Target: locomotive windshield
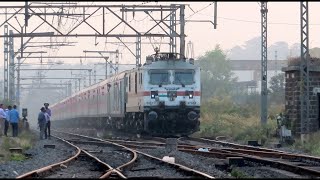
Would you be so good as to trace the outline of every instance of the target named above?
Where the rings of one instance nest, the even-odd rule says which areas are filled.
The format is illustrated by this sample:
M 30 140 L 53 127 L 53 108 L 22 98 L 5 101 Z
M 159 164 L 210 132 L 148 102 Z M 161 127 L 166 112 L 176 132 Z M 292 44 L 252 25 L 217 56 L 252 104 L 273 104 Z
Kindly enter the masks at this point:
M 192 70 L 188 71 L 176 71 L 174 74 L 174 84 L 189 85 L 194 83 L 194 74 Z
M 170 83 L 169 82 L 169 75 L 168 71 L 151 71 L 150 74 L 150 84 L 157 85 L 161 85 Z

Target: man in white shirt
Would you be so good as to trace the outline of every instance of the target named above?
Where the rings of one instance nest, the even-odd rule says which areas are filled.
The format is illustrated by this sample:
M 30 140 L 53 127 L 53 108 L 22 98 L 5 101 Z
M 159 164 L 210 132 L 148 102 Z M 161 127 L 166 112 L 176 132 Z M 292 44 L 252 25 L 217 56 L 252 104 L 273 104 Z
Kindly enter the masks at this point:
M 3 104 L 0 104 L 0 136 L 4 135 L 3 134 L 5 121 L 7 120 L 5 120 L 6 118 L 6 114 L 3 108 L 4 108 Z

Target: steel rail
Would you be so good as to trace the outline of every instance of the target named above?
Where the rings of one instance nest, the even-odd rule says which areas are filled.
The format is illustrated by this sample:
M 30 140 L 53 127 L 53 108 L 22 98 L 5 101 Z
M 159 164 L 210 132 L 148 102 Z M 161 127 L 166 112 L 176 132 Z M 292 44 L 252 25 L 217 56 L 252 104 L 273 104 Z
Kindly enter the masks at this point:
M 226 150 L 215 148 L 217 149 L 210 149 L 210 151 L 209 152 L 205 152 L 196 150 L 186 149 L 179 149 L 180 151 L 189 153 L 194 154 L 201 155 L 207 157 L 213 157 L 218 158 L 225 159 L 228 157 L 241 157 L 249 161 L 271 166 L 272 167 L 281 169 L 289 171 L 298 174 L 305 175 L 309 175 L 313 176 L 320 177 L 320 171 L 315 170 L 310 168 L 300 166 L 291 164 L 290 163 L 281 161 L 282 159 L 278 158 L 277 160 L 268 159 L 257 156 L 245 154 L 245 153 L 234 152 Z M 256 153 L 266 154 L 267 153 L 277 153 L 275 152 L 270 152 L 256 151 Z M 242 151 L 238 149 L 237 149 L 237 151 Z
M 73 133 L 62 132 L 60 133 L 64 133 L 76 136 L 82 137 L 99 141 L 104 142 L 110 144 L 112 144 L 116 146 L 122 147 L 125 149 L 131 150 L 135 152 L 148 157 L 159 161 L 163 163 L 169 164 L 175 167 L 188 172 L 199 175 L 206 178 L 214 179 L 214 177 L 202 172 L 192 169 L 177 163 L 173 163 L 165 161 L 156 157 L 150 155 L 136 150 L 131 149 L 123 145 L 109 141 L 97 138 L 87 136 Z M 117 170 L 122 171 L 123 168 L 129 165 L 135 161 L 131 161 L 127 163 L 124 165 L 118 167 Z M 61 131 L 57 131 L 55 132 L 59 132 Z
M 121 169 L 128 166 L 134 162 L 136 161 L 137 157 L 138 157 L 136 152 L 134 151 L 136 150 L 133 150 L 125 146 L 115 143 L 109 141 L 105 141 L 100 139 L 87 136 L 71 133 L 63 132 L 54 130 L 57 132 L 64 133 L 76 136 L 83 137 L 90 139 L 94 139 L 94 140 L 106 142 L 106 143 L 111 144 L 115 146 L 121 147 L 133 153 L 133 158 L 128 162 L 116 168 L 113 168 L 119 171 L 121 171 Z
M 56 169 L 57 168 L 62 166 L 63 165 L 68 163 L 78 157 L 81 153 L 82 152 L 88 156 L 109 169 L 99 178 L 105 178 L 109 177 L 112 173 L 114 173 L 119 177 L 125 179 L 126 179 L 126 177 L 118 171 L 112 167 L 91 154 L 66 140 L 63 139 L 52 135 L 52 137 L 54 137 L 76 148 L 78 151 L 75 155 L 68 159 L 63 161 L 37 169 L 16 177 L 17 179 L 26 178 L 30 178 L 39 176 L 39 174 Z
M 39 174 L 49 170 L 53 169 L 69 162 L 73 160 L 79 156 L 81 152 L 81 149 L 78 147 L 69 142 L 57 137 L 53 136 L 53 137 L 57 138 L 62 141 L 76 148 L 77 149 L 77 153 L 73 156 L 70 158 L 61 162 L 56 163 L 48 166 L 46 166 L 42 168 L 37 169 L 21 175 L 15 178 L 19 179 L 24 178 L 35 177 L 39 175 Z
M 198 142 L 207 143 L 213 143 L 231 147 L 241 149 L 256 150 L 260 151 L 273 152 L 286 153 L 286 152 L 278 150 L 265 148 L 249 146 L 250 145 L 242 145 L 234 143 L 222 141 L 215 140 L 203 138 L 198 138 L 188 137 L 187 140 L 198 141 Z

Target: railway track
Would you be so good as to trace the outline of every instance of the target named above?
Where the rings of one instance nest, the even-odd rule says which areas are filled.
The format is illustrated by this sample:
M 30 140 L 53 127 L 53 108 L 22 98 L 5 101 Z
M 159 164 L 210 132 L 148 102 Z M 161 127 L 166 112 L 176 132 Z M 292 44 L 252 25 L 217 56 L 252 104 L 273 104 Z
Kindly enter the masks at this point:
M 184 144 L 192 142 L 190 141 L 200 142 L 206 144 L 217 144 L 223 147 L 213 147 L 203 146 L 207 148 L 208 152 L 196 150 L 196 148 L 201 147 L 201 145 L 197 145 L 194 150 L 191 145 L 185 147 L 189 148 L 179 148 L 180 151 L 186 152 L 199 155 L 208 157 L 223 158 L 225 159 L 229 157 L 240 157 L 247 161 L 253 162 L 280 169 L 292 172 L 296 174 L 313 177 L 320 177 L 320 158 L 318 157 L 299 154 L 287 153 L 287 152 L 271 149 L 237 144 L 219 140 L 214 140 L 203 138 L 180 138 L 179 141 L 188 140 Z
M 268 167 L 279 169 L 303 176 L 312 177 L 320 177 L 320 158 L 318 157 L 289 153 L 273 149 L 264 148 L 238 144 L 234 143 L 226 142 L 226 138 L 221 137 L 217 140 L 214 140 L 206 138 L 194 138 L 185 137 L 177 139 L 178 143 L 177 147 L 179 151 L 199 156 L 208 157 L 227 160 L 226 159 L 235 157 L 243 159 L 246 164 L 256 164 Z M 93 141 L 97 143 L 104 144 L 105 142 L 118 144 L 133 149 L 138 153 L 139 158 L 142 157 L 138 150 L 163 148 L 166 146 L 165 139 L 151 138 L 150 137 L 145 139 L 132 139 L 128 140 L 116 139 L 109 139 L 103 140 L 95 138 L 88 138 L 88 141 Z M 200 148 L 208 150 L 208 152 L 201 151 Z M 121 172 L 126 169 L 118 169 Z M 147 168 L 139 168 L 142 169 L 149 169 Z
M 176 163 L 168 162 L 140 151 L 134 150 L 119 144 L 104 140 L 76 134 L 66 133 L 70 136 L 75 136 L 72 138 L 63 139 L 56 136 L 55 137 L 77 149 L 77 153 L 72 157 L 64 161 L 48 166 L 26 173 L 16 178 L 41 177 L 55 178 L 58 177 L 62 178 L 69 177 L 83 177 L 108 178 L 112 177 L 121 178 L 144 177 L 173 178 L 214 178 L 212 176 Z M 58 132 L 60 137 L 62 133 L 67 134 L 63 132 Z M 82 176 L 79 174 L 87 174 L 87 176 Z
M 84 178 L 88 177 L 89 178 L 99 178 L 113 176 L 124 178 L 124 176 L 118 171 L 95 156 L 83 149 L 82 149 L 66 140 L 56 136 L 52 136 L 69 145 L 70 145 L 70 148 L 75 148 L 76 152 L 75 155 L 63 161 L 47 166 L 25 173 L 17 177 L 17 179 L 26 178 L 36 178 L 34 177 L 41 178 L 80 178 L 78 177 Z
M 203 138 L 184 138 L 186 137 L 177 139 L 179 143 L 177 147 L 179 151 L 189 153 L 196 155 L 200 155 L 205 157 L 209 157 L 222 159 L 226 159 L 230 158 L 237 157 L 243 158 L 244 161 L 256 163 L 295 173 L 300 175 L 314 177 L 320 177 L 320 158 L 318 157 L 299 154 L 295 154 L 277 150 L 265 148 L 237 144 L 224 141 L 226 139 L 220 140 L 214 140 Z M 141 142 L 133 141 L 115 140 L 119 143 L 134 148 L 156 148 L 165 146 L 165 143 L 159 142 Z M 199 151 L 200 148 L 205 148 L 209 152 Z M 211 147 L 212 144 L 217 144 L 221 147 Z M 192 142 L 197 142 L 197 144 L 193 146 Z

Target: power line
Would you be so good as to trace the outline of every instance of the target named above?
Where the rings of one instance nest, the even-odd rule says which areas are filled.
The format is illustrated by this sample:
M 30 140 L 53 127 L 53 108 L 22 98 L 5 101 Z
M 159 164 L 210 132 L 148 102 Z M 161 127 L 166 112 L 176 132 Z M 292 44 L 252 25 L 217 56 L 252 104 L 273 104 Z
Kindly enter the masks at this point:
M 184 19 L 187 19 L 200 12 L 207 8 L 213 4 L 213 2 L 203 8 L 195 12 L 193 11 L 195 10 L 192 10 L 190 6 L 188 6 L 194 13 L 191 15 Z

